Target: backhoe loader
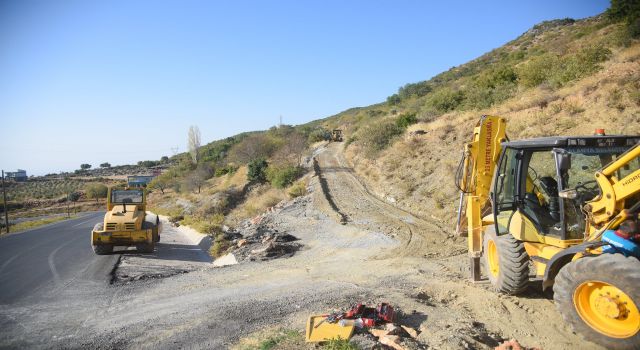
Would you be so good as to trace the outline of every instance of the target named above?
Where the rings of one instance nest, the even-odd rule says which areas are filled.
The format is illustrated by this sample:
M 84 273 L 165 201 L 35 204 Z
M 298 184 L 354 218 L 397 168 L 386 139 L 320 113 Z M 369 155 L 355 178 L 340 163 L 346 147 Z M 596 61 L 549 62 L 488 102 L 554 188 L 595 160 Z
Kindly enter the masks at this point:
M 543 290 L 552 287 L 555 303 L 564 320 L 586 339 L 610 348 L 640 349 L 640 248 L 640 231 L 638 223 L 640 208 L 640 136 L 605 135 L 604 130 L 598 129 L 595 135 L 550 137 L 511 141 L 506 136 L 506 120 L 495 116 L 483 116 L 475 127 L 472 140 L 465 144 L 462 159 L 456 175 L 456 184 L 461 191 L 456 231 L 460 236 L 467 236 L 472 280 L 481 282 L 481 261 L 489 281 L 498 292 L 514 295 L 522 293 L 535 281 L 542 282 Z
M 107 210 L 103 222 L 96 224 L 91 235 L 91 242 L 94 252 L 99 255 L 112 253 L 114 246 L 136 246 L 137 251 L 141 253 L 153 253 L 155 243 L 160 241 L 161 225 L 158 216 L 146 211 L 146 195 L 143 189 L 121 189 L 109 188 L 107 199 Z

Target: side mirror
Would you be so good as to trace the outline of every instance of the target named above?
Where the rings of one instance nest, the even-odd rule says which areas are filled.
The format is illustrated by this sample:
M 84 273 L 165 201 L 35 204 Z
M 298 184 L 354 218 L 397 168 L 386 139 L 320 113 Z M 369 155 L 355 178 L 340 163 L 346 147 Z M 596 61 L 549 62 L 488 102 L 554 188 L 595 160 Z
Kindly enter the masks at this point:
M 559 191 L 558 196 L 562 198 L 569 199 L 573 199 L 577 198 L 577 191 L 574 189 L 567 189 L 565 190 Z

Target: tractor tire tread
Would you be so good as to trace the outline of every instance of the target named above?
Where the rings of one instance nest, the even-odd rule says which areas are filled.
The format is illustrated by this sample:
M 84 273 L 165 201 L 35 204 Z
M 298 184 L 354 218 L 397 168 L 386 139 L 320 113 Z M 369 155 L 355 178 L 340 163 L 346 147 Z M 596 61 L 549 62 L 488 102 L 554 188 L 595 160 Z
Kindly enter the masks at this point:
M 576 309 L 574 302 L 574 290 L 583 283 L 592 280 L 600 281 L 612 284 L 624 291 L 634 302 L 636 306 L 640 306 L 640 290 L 636 287 L 640 286 L 640 261 L 633 257 L 625 257 L 621 254 L 604 254 L 594 257 L 583 257 L 564 266 L 556 276 L 553 288 L 554 294 L 554 301 L 558 310 L 565 321 L 572 327 L 575 332 L 580 334 L 587 340 L 601 345 L 609 349 L 640 349 L 640 331 L 627 338 L 615 338 L 609 337 L 595 330 L 582 320 Z
M 500 271 L 494 287 L 497 291 L 505 294 L 514 295 L 521 293 L 528 287 L 529 279 L 529 257 L 524 248 L 524 244 L 516 239 L 511 234 L 497 236 L 492 232 L 497 248 L 499 259 Z

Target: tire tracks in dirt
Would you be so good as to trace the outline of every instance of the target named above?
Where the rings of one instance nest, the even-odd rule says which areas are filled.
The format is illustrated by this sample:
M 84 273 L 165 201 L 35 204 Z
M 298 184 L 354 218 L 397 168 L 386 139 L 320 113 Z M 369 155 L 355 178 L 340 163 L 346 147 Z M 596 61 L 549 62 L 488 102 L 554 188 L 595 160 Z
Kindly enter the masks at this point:
M 322 192 L 326 198 L 331 209 L 335 211 L 341 219 L 341 224 L 347 222 L 371 231 L 381 231 L 390 236 L 400 239 L 401 245 L 389 254 L 394 255 L 419 257 L 427 255 L 436 258 L 444 258 L 451 256 L 450 252 L 460 251 L 451 245 L 462 245 L 451 241 L 441 228 L 404 210 L 388 204 L 371 194 L 346 163 L 339 148 L 340 144 L 331 143 L 314 157 L 314 169 L 319 178 Z

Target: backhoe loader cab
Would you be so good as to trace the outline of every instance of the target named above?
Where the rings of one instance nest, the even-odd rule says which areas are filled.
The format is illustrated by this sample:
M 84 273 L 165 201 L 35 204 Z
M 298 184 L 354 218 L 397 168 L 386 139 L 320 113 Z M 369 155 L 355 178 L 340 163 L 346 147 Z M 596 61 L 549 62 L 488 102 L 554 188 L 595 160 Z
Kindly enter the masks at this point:
M 493 222 L 498 236 L 511 232 L 518 239 L 524 241 L 545 242 L 553 246 L 562 248 L 581 243 L 585 238 L 587 218 L 582 209 L 587 202 L 600 194 L 599 187 L 594 175 L 599 169 L 616 160 L 635 143 L 640 142 L 640 138 L 621 136 L 589 136 L 585 137 L 553 137 L 501 143 L 502 152 L 492 186 L 491 199 L 493 203 L 493 218 L 488 219 Z M 623 178 L 634 170 L 640 168 L 639 159 L 636 158 L 617 171 L 617 178 Z M 521 224 L 512 227 L 512 223 Z
M 472 140 L 465 145 L 455 182 L 461 191 L 457 230 L 458 234 L 467 236 L 472 280 L 482 281 L 481 267 L 496 291 L 508 294 L 518 294 L 527 289 L 531 278 L 541 280 L 543 289 L 553 287 L 555 304 L 567 323 L 587 339 L 609 348 L 637 349 L 640 342 L 640 148 L 640 136 L 606 136 L 602 130 L 593 136 L 548 137 L 509 142 L 506 135 L 506 120 L 495 116 L 484 116 L 475 127 Z
M 153 252 L 154 246 L 160 239 L 161 226 L 158 216 L 146 211 L 146 195 L 143 189 L 119 189 L 109 188 L 107 200 L 107 212 L 102 223 L 96 224 L 92 232 L 91 238 L 93 250 L 97 254 L 107 254 L 113 251 L 114 246 L 135 246 L 139 252 L 146 253 Z

